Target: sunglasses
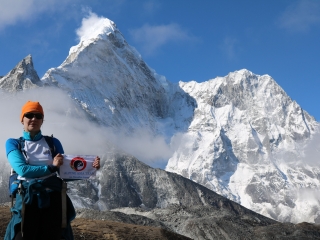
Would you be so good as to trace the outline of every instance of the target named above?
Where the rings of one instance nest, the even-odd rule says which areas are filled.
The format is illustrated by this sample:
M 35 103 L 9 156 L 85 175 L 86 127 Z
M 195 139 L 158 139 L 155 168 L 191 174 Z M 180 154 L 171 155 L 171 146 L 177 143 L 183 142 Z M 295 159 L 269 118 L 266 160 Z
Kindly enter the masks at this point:
M 27 119 L 31 119 L 35 117 L 37 119 L 43 119 L 43 115 L 40 113 L 27 113 L 23 115 L 25 116 L 23 117 L 29 118 Z

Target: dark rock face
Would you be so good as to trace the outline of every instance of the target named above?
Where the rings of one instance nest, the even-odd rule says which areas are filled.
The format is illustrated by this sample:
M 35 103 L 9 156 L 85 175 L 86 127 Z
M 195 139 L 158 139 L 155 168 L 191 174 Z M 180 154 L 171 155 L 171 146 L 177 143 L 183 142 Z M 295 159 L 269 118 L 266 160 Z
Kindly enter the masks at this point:
M 105 161 L 97 179 L 93 181 L 78 181 L 69 183 L 70 191 L 69 195 L 77 207 L 78 217 L 101 220 L 102 219 L 145 226 L 158 227 L 183 235 L 192 239 L 316 239 L 320 239 L 320 226 L 305 223 L 299 224 L 281 223 L 254 212 L 194 182 L 179 175 L 150 167 L 144 164 L 133 157 L 118 153 L 103 158 Z M 88 205 L 88 199 L 93 202 Z M 84 207 L 92 209 L 79 209 Z
M 32 59 L 31 55 L 29 55 L 21 61 L 5 76 L 1 78 L 0 79 L 0 89 L 1 89 L 7 92 L 15 92 L 38 87 L 43 85 L 38 76 L 37 73 L 34 68 Z
M 115 154 L 105 162 L 103 169 L 101 171 L 101 175 L 99 179 L 100 183 L 100 191 L 99 204 L 103 204 L 106 209 L 111 209 L 125 207 L 143 207 L 148 209 L 161 208 L 165 208 L 172 205 L 191 206 L 211 206 L 218 209 L 225 208 L 237 215 L 245 214 L 253 212 L 232 201 L 229 200 L 217 194 L 203 186 L 181 176 L 177 174 L 164 171 L 160 169 L 154 169 L 130 156 L 122 154 Z
M 91 208 L 100 209 L 95 215 L 94 210 L 78 210 L 80 217 L 96 219 L 112 219 L 110 220 L 144 225 L 149 226 L 160 226 L 194 239 L 239 239 L 242 237 L 249 238 L 255 226 L 266 226 L 277 223 L 277 222 L 254 212 L 196 183 L 177 174 L 164 171 L 164 170 L 152 168 L 132 157 L 124 154 L 116 154 L 107 158 L 100 173 L 99 180 L 93 181 L 80 181 L 69 183 L 70 192 L 70 196 L 77 207 L 89 207 L 88 203 L 88 199 L 96 199 L 92 204 Z M 112 214 L 105 210 L 113 210 Z

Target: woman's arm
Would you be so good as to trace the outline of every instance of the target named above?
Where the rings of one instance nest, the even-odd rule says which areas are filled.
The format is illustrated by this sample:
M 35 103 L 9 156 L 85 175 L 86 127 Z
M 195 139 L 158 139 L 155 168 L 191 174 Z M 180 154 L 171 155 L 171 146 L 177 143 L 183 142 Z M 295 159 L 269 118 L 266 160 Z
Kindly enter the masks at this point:
M 46 166 L 35 166 L 27 164 L 25 158 L 21 152 L 20 150 L 11 150 L 7 156 L 7 157 L 11 166 L 21 177 L 32 178 L 42 177 L 50 174 L 54 172 L 54 168 L 52 168 L 52 172 L 50 171 L 50 167 Z

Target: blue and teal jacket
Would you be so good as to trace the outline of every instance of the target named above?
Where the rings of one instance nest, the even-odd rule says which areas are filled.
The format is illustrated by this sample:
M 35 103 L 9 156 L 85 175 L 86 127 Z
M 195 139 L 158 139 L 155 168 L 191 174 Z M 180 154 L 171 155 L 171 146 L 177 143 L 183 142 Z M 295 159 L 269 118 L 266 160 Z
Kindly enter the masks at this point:
M 55 172 L 59 169 L 53 165 L 41 166 L 37 166 L 29 165 L 20 149 L 20 143 L 19 139 L 9 138 L 6 143 L 6 154 L 9 162 L 11 166 L 21 177 L 32 178 L 37 178 L 49 175 Z M 41 130 L 32 140 L 30 133 L 23 131 L 23 139 L 30 141 L 36 141 L 40 140 L 43 136 Z M 56 152 L 63 154 L 64 152 L 63 148 L 59 140 L 53 137 L 53 143 L 56 149 Z
M 54 191 L 61 191 L 62 187 L 62 180 L 56 176 L 43 179 L 36 179 L 29 181 L 22 181 L 23 190 L 24 194 L 24 198 L 19 194 L 16 195 L 16 200 L 15 205 L 11 208 L 12 216 L 11 220 L 8 225 L 6 231 L 5 240 L 13 240 L 16 234 L 21 229 L 17 229 L 17 224 L 21 223 L 22 217 L 21 211 L 22 207 L 22 199 L 24 199 L 25 204 L 31 203 L 34 197 L 38 198 L 38 208 L 47 207 L 50 203 L 49 195 L 45 188 L 49 188 Z M 6 146 L 6 151 L 7 157 L 12 168 L 21 176 L 29 179 L 34 178 L 38 178 L 49 175 L 57 171 L 59 169 L 53 165 L 41 166 L 34 166 L 28 164 L 20 148 L 20 139 L 7 139 Z M 62 236 L 68 240 L 74 240 L 70 223 L 75 217 L 75 211 L 72 203 L 69 197 L 67 195 L 67 228 L 62 230 Z M 30 141 L 39 141 L 43 136 L 40 131 L 32 140 L 28 132 L 23 132 L 23 139 Z M 62 146 L 59 140 L 53 137 L 53 141 L 57 153 L 64 153 Z

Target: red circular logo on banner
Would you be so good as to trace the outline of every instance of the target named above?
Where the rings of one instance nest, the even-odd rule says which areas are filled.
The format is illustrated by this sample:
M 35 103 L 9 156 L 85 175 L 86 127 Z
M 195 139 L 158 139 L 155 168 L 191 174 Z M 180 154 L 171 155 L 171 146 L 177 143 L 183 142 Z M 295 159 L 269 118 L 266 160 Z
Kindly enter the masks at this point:
M 77 171 L 81 171 L 85 169 L 87 164 L 86 160 L 80 157 L 76 157 L 72 159 L 70 165 L 73 170 Z

